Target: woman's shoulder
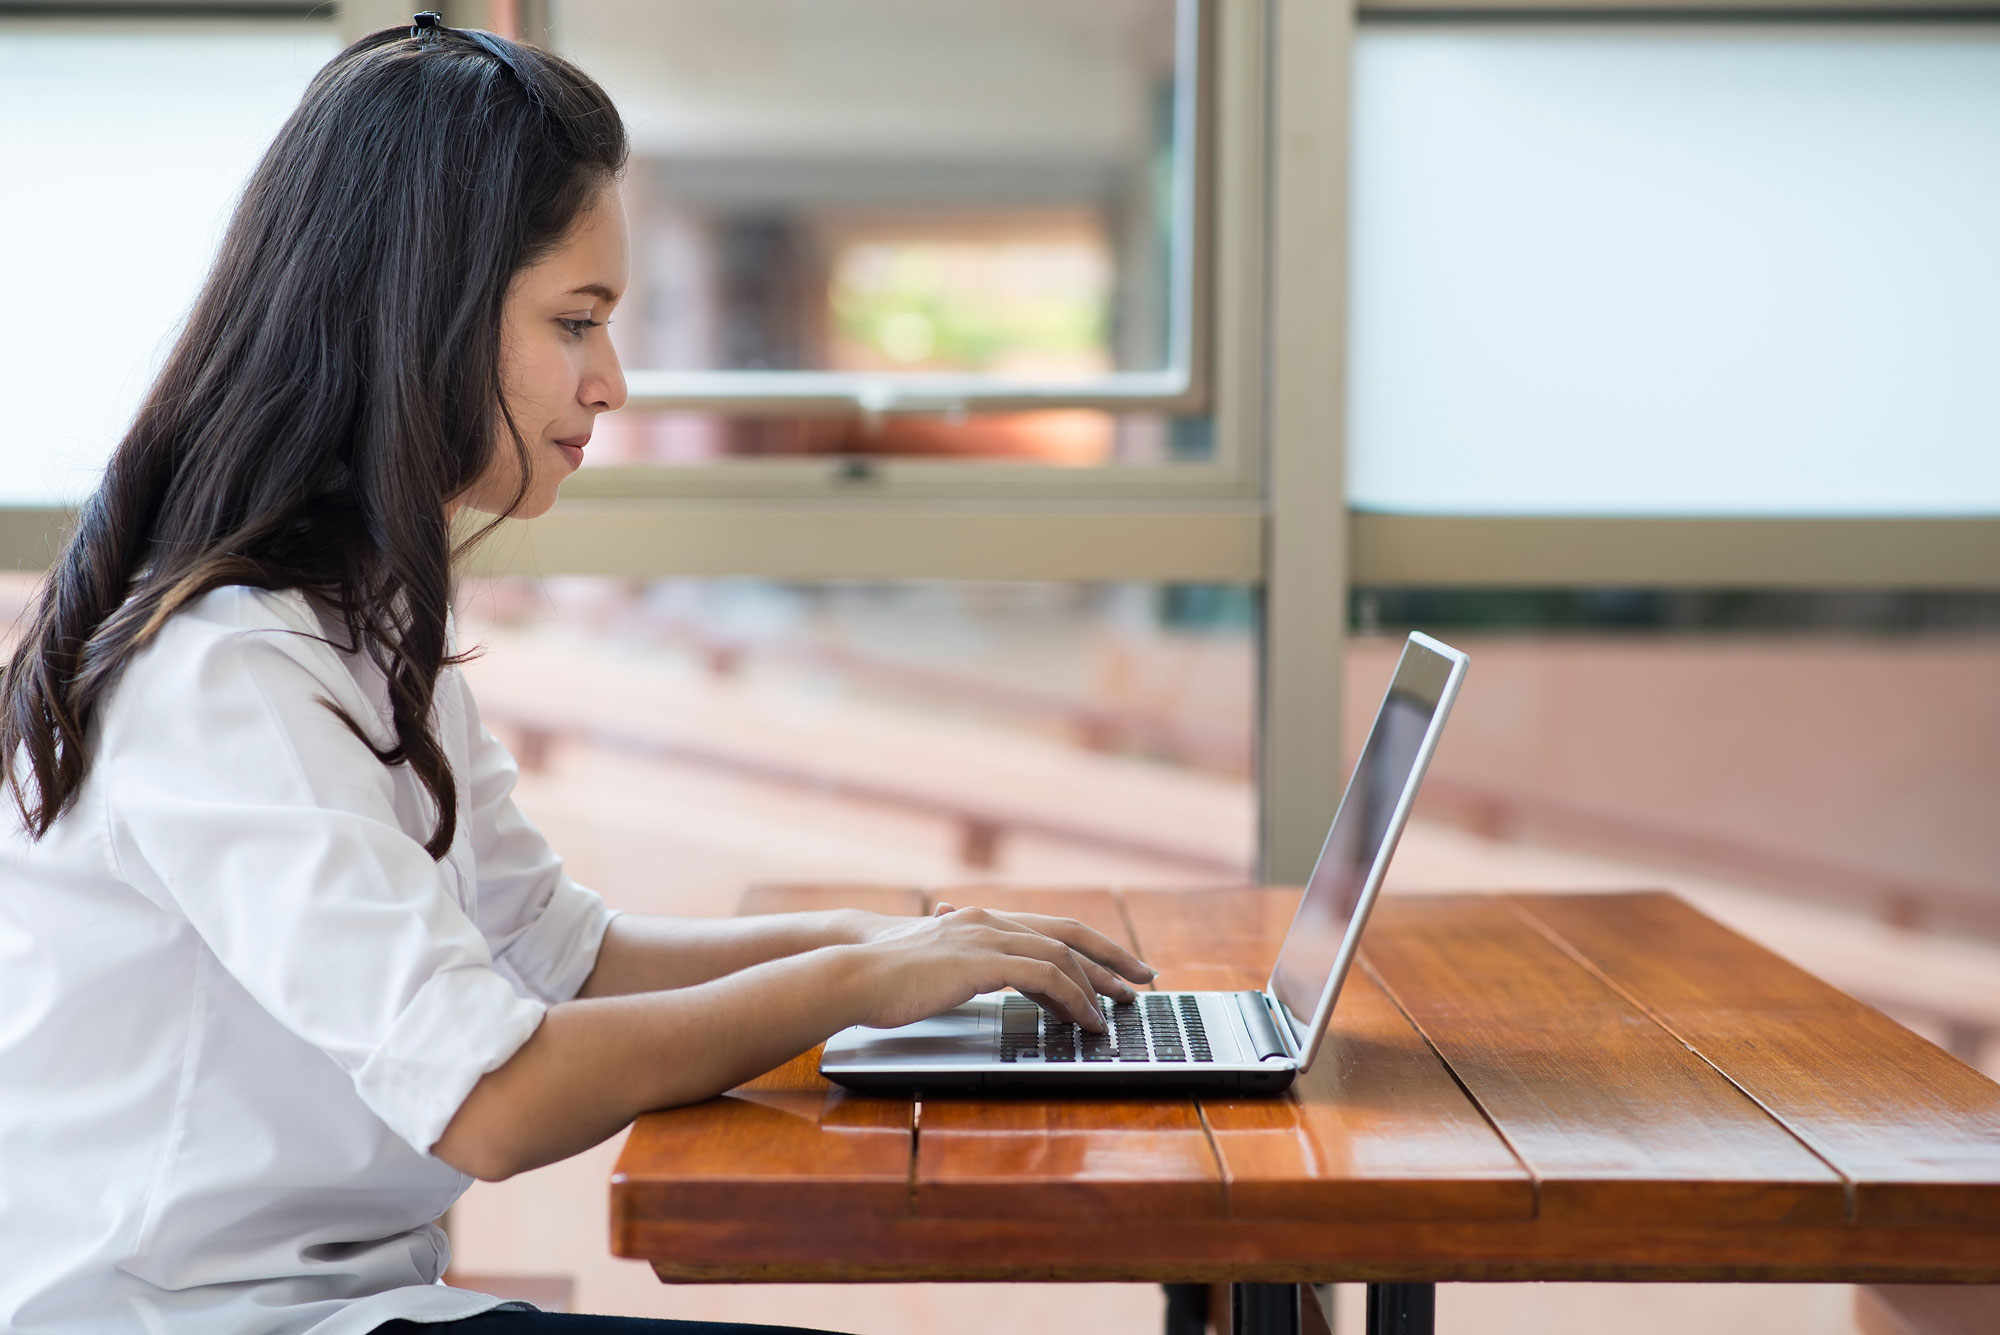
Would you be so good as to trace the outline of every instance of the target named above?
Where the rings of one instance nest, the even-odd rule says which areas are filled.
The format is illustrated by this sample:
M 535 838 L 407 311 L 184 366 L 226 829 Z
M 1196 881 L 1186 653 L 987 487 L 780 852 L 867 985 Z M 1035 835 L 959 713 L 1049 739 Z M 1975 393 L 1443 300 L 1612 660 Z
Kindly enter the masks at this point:
M 246 632 L 308 632 L 319 634 L 318 620 L 305 594 L 297 589 L 272 590 L 245 585 L 226 585 L 209 590 L 177 610 L 162 627 L 162 635 L 178 629 L 182 634 L 231 635 Z
M 134 676 L 159 685 L 179 677 L 191 685 L 218 681 L 260 663 L 300 669 L 329 687 L 352 687 L 352 677 L 338 643 L 308 597 L 297 589 L 277 590 L 229 584 L 208 591 L 173 612 L 128 666 Z
M 328 704 L 375 735 L 386 704 L 357 674 L 353 663 L 366 663 L 366 654 L 343 654 L 344 643 L 329 633 L 308 597 L 298 591 L 226 586 L 210 590 L 175 610 L 123 669 L 106 702 L 98 738 L 100 760 L 140 753 L 152 755 L 176 740 L 214 752 L 224 735 L 255 735 L 274 726 L 287 731 L 317 728 Z

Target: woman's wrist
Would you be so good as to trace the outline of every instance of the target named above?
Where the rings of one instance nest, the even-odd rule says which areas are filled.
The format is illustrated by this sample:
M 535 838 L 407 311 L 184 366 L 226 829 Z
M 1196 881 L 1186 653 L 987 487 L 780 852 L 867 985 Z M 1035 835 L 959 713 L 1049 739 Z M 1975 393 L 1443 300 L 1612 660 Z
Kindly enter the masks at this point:
M 867 915 L 860 910 L 844 908 L 824 911 L 818 915 L 821 919 L 820 935 L 824 946 L 841 946 L 860 945 L 868 939 Z
M 864 941 L 854 941 L 831 945 L 815 952 L 816 961 L 824 971 L 820 984 L 828 1021 L 834 1025 L 834 1031 L 865 1023 L 872 1014 L 875 1003 L 875 987 L 871 956 Z
M 864 945 L 876 940 L 910 919 L 863 910 L 850 908 L 826 911 L 825 945 Z

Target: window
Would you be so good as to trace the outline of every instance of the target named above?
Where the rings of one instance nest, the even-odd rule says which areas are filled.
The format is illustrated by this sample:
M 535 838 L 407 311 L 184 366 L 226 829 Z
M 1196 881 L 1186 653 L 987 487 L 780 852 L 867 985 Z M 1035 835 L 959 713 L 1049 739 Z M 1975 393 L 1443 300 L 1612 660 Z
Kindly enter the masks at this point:
M 1989 25 L 1416 25 L 1365 25 L 1355 47 L 1349 499 L 1360 510 L 1449 515 L 1963 516 L 2000 514 L 2000 247 L 2000 29 Z
M 0 252 L 8 256 L 8 321 L 0 325 L 0 401 L 8 406 L 8 429 L 0 438 L 0 505 L 74 504 L 93 488 L 104 461 L 131 419 L 205 276 L 243 183 L 315 70 L 337 51 L 334 25 L 326 20 L 61 20 L 0 17 L 0 175 L 10 206 L 0 212 Z
M 613 326 L 634 400 L 615 430 L 625 462 L 675 463 L 825 452 L 996 458 L 1067 464 L 1203 457 L 1209 436 L 1183 427 L 1168 451 L 1155 428 L 1116 421 L 1119 408 L 1188 416 L 1206 402 L 1195 262 L 1204 234 L 1195 194 L 1198 146 L 1197 9 L 1192 0 L 1132 0 L 1095 4 L 849 0 L 835 7 L 785 0 L 594 0 L 553 6 L 552 41 L 607 86 L 627 119 L 635 148 L 625 191 L 633 232 L 634 282 Z M 727 418 L 818 415 L 807 430 L 732 426 Z M 943 426 L 883 428 L 885 414 L 943 417 Z M 973 428 L 955 419 L 984 411 L 1003 416 Z

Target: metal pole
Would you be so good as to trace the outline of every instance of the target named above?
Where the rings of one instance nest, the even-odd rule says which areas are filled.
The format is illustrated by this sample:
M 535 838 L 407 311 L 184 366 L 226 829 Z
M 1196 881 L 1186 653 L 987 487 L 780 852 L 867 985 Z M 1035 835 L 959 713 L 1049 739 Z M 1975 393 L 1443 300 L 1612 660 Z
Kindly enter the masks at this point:
M 1208 1286 L 1203 1284 L 1167 1283 L 1161 1286 L 1165 1293 L 1166 1303 L 1164 1329 L 1166 1335 L 1205 1335 L 1208 1328 Z
M 1239 1284 L 1231 1285 L 1232 1315 L 1232 1335 L 1301 1335 L 1300 1287 L 1296 1284 Z
M 1435 1284 L 1371 1283 L 1367 1287 L 1367 1335 L 1435 1335 Z

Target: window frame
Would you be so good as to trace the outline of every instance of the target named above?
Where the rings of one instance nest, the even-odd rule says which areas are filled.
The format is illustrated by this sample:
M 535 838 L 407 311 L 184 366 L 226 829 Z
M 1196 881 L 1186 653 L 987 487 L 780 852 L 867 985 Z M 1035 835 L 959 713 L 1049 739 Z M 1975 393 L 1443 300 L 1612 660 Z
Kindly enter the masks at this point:
M 1253 499 L 1258 492 L 1257 449 L 1232 416 L 1246 372 L 1242 348 L 1229 346 L 1230 312 L 1243 287 L 1222 275 L 1242 272 L 1256 217 L 1253 180 L 1223 190 L 1216 162 L 1246 164 L 1262 117 L 1249 118 L 1239 84 L 1262 53 L 1244 50 L 1261 15 L 1208 0 L 1177 0 L 1176 138 L 1189 149 L 1176 165 L 1169 366 L 1157 371 L 1122 371 L 1088 379 L 1054 381 L 974 374 L 627 370 L 628 411 L 687 411 L 729 416 L 846 416 L 865 422 L 899 414 L 957 417 L 969 413 L 1075 409 L 1185 416 L 1207 413 L 1215 420 L 1214 452 L 1208 459 L 1075 468 L 1014 461 L 971 461 L 868 456 L 859 468 L 848 458 L 730 460 L 690 465 L 595 465 L 574 477 L 565 489 L 576 499 L 961 499 L 966 500 Z M 560 21 L 543 4 L 539 32 L 560 52 Z

